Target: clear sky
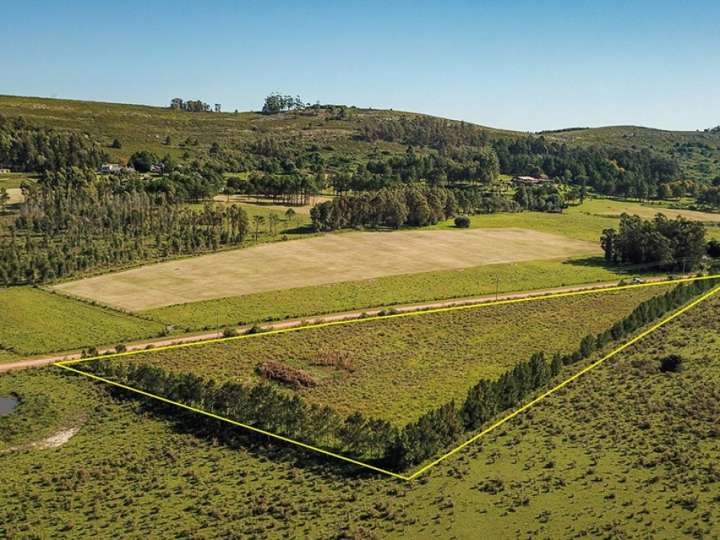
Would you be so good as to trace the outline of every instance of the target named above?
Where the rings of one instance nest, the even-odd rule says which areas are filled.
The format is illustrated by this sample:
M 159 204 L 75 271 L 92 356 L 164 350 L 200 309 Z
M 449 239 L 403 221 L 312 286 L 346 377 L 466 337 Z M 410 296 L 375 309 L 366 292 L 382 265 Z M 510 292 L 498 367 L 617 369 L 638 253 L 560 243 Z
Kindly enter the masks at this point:
M 391 0 L 358 2 L 346 0 L 289 2 L 279 1 L 125 1 L 77 0 L 40 2 L 0 0 L 0 94 L 29 95 L 165 105 L 175 96 L 222 104 L 224 110 L 257 110 L 268 92 L 300 94 L 305 100 L 422 112 L 498 127 L 530 131 L 575 126 L 634 124 L 671 129 L 700 129 L 720 124 L 720 0 L 659 0 L 411 1 Z

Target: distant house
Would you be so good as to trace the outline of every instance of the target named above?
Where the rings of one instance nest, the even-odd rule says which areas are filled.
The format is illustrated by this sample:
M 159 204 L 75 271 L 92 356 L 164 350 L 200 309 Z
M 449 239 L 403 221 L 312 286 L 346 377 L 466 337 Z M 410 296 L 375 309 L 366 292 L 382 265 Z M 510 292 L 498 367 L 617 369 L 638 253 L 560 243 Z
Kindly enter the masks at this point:
M 516 176 L 512 178 L 512 183 L 515 187 L 528 186 L 532 186 L 549 183 L 553 181 L 548 178 L 528 176 Z
M 164 173 L 164 164 L 160 163 L 159 164 L 155 164 L 151 165 L 150 171 L 151 173 L 162 174 Z
M 11 172 L 12 171 L 8 168 L 0 168 L 0 174 L 7 174 Z
M 107 163 L 103 163 L 99 169 L 100 174 L 116 174 L 124 172 L 133 172 L 136 170 L 132 167 L 124 166 L 119 164 Z

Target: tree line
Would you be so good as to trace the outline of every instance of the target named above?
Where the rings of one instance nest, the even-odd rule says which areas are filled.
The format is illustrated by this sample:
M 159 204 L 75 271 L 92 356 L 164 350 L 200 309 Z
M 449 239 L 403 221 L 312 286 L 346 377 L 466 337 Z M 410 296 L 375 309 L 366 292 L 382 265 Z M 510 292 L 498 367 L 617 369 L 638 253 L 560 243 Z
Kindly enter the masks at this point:
M 0 115 L 0 166 L 23 172 L 57 171 L 71 166 L 94 169 L 107 160 L 107 155 L 99 146 L 80 133 L 59 131 L 33 126 L 20 117 L 10 119 Z
M 251 195 L 257 195 L 272 199 L 276 203 L 290 206 L 307 205 L 310 201 L 311 197 L 320 193 L 325 184 L 324 176 L 320 174 L 313 176 L 296 172 L 292 174 L 280 175 L 274 175 L 266 173 L 251 173 L 247 179 L 236 177 L 230 177 L 227 181 L 227 193 L 241 193 Z
M 415 226 L 426 226 L 453 216 L 457 206 L 455 198 L 451 190 L 439 187 L 432 187 L 422 184 L 407 184 L 394 187 L 381 189 L 377 191 L 337 197 L 314 206 L 310 213 L 314 229 L 321 231 L 328 231 L 354 227 L 385 227 L 397 229 L 404 225 Z
M 389 422 L 366 417 L 359 412 L 343 417 L 329 407 L 310 404 L 297 395 L 291 395 L 264 383 L 252 386 L 229 382 L 220 384 L 210 379 L 204 379 L 191 373 L 173 373 L 153 365 L 134 363 L 126 363 L 102 359 L 86 364 L 85 369 L 97 375 L 188 405 L 279 435 L 362 459 L 374 460 L 381 459 L 395 436 L 396 430 Z M 220 425 L 218 429 L 227 429 L 227 425 Z
M 248 232 L 248 216 L 238 205 L 223 207 L 208 204 L 200 211 L 183 206 L 163 193 L 152 193 L 138 187 L 137 180 L 110 177 L 98 179 L 92 171 L 71 170 L 46 175 L 35 185 L 25 187 L 25 198 L 15 219 L 0 236 L 0 284 L 38 283 L 98 268 L 106 268 L 152 258 L 198 253 L 242 244 Z
M 606 261 L 613 263 L 629 263 L 634 264 L 657 263 L 659 268 L 692 270 L 697 268 L 706 252 L 705 227 L 701 222 L 689 220 L 680 216 L 673 220 L 669 219 L 663 214 L 657 214 L 653 220 L 645 220 L 636 215 L 632 216 L 625 213 L 620 216 L 619 229 L 610 228 L 603 231 L 601 238 L 601 245 L 604 251 Z
M 717 280 L 698 280 L 675 288 L 640 304 L 627 316 L 605 331 L 584 337 L 575 351 L 566 355 L 537 352 L 495 380 L 482 379 L 470 388 L 464 401 L 458 405 L 453 400 L 432 410 L 400 429 L 386 421 L 367 417 L 357 412 L 344 418 L 329 407 L 309 404 L 297 395 L 290 395 L 265 382 L 251 387 L 235 383 L 219 383 L 188 373 L 172 373 L 152 365 L 103 360 L 88 363 L 86 368 L 95 374 L 280 435 L 323 448 L 374 462 L 392 470 L 402 471 L 427 460 L 442 450 L 475 432 L 503 412 L 519 405 L 535 392 L 543 388 L 569 366 L 589 357 L 594 353 L 629 335 L 717 285 Z M 223 430 L 227 427 L 219 423 L 217 429 Z
M 481 380 L 470 389 L 464 402 L 457 406 L 453 400 L 431 411 L 400 430 L 386 453 L 386 461 L 389 466 L 402 470 L 425 461 L 450 445 L 458 442 L 460 436 L 476 431 L 502 412 L 519 405 L 534 392 L 546 386 L 548 382 L 561 373 L 564 367 L 578 362 L 611 343 L 629 335 L 665 314 L 680 307 L 692 298 L 709 290 L 717 284 L 717 280 L 701 280 L 678 286 L 662 295 L 657 296 L 638 305 L 628 316 L 614 324 L 611 328 L 595 336 L 589 335 L 583 338 L 576 352 L 565 355 L 555 354 L 550 357 L 542 352 L 536 352 L 526 361 L 520 363 L 496 380 Z

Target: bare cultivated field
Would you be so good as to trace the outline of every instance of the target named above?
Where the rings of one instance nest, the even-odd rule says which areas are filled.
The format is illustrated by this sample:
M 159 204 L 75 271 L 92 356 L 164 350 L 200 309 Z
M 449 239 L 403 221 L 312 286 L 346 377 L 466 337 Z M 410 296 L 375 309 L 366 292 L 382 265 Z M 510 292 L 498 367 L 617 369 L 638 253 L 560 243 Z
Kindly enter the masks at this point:
M 598 254 L 599 248 L 591 243 L 524 229 L 508 229 L 445 231 L 369 232 L 333 234 L 302 240 L 275 243 L 157 264 L 61 284 L 55 287 L 59 291 L 129 310 L 138 311 L 183 303 L 283 289 L 374 278 L 393 275 L 470 267 L 491 264 L 560 258 L 577 255 Z

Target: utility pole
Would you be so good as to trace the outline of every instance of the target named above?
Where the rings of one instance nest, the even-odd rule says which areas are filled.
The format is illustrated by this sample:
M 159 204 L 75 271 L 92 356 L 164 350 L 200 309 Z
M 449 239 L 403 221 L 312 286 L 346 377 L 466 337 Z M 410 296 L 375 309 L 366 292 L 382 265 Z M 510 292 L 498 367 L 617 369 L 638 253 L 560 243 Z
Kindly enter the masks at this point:
M 496 275 L 496 301 L 498 301 L 499 297 L 499 275 Z

